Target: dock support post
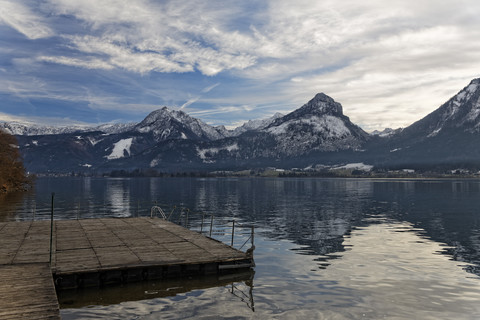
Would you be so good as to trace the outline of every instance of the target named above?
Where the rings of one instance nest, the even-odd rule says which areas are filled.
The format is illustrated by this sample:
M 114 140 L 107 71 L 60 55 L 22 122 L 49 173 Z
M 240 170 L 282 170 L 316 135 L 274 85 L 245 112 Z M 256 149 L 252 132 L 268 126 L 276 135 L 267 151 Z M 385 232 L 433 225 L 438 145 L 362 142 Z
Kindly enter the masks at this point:
M 53 226 L 54 208 L 54 198 L 55 194 L 56 193 L 52 192 L 51 199 L 51 221 L 50 228 L 51 226 L 50 235 L 50 252 L 49 263 L 51 266 L 52 258 L 52 253 L 53 235 Z

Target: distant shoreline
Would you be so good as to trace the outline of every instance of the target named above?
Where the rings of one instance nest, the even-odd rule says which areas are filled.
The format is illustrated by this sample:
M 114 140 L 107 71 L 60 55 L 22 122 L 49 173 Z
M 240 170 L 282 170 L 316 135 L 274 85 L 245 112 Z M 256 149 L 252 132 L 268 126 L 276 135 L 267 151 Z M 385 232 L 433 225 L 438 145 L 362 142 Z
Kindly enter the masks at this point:
M 106 178 L 339 178 L 362 179 L 413 179 L 417 180 L 428 179 L 466 179 L 471 180 L 480 179 L 480 174 L 438 173 L 414 173 L 392 172 L 379 173 L 373 172 L 367 172 L 359 174 L 354 174 L 342 172 L 308 172 L 286 171 L 275 171 L 253 172 L 249 170 L 234 172 L 230 171 L 212 172 L 160 172 L 153 174 L 141 174 L 133 172 L 124 172 L 111 174 L 95 174 L 73 173 L 43 173 L 35 174 L 37 178 L 46 177 L 83 177 Z

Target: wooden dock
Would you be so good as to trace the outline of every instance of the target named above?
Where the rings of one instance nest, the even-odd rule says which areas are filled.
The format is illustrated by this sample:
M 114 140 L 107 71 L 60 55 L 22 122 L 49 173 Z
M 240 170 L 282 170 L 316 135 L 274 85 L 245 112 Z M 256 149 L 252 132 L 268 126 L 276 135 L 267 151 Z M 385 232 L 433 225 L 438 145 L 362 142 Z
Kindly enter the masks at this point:
M 35 290 L 31 291 L 23 296 L 24 288 L 18 284 L 18 278 L 36 285 L 46 288 L 49 282 L 52 289 L 54 281 L 57 289 L 104 285 L 114 283 L 210 274 L 216 274 L 224 270 L 250 268 L 253 263 L 253 258 L 245 253 L 212 239 L 167 221 L 156 218 L 107 218 L 103 219 L 61 220 L 54 221 L 52 239 L 52 251 L 50 255 L 50 221 L 0 222 L 0 266 L 1 270 L 0 295 L 0 318 L 3 310 L 10 310 L 4 297 L 11 296 L 14 301 L 18 300 L 18 309 L 23 309 L 22 303 L 30 302 L 33 309 L 37 305 L 44 305 L 46 312 L 59 307 L 54 291 L 51 303 L 36 300 Z M 36 271 L 31 272 L 33 276 L 27 279 L 25 268 L 41 268 Z M 23 293 L 17 295 L 13 294 L 12 290 Z M 40 272 L 49 276 L 40 276 Z

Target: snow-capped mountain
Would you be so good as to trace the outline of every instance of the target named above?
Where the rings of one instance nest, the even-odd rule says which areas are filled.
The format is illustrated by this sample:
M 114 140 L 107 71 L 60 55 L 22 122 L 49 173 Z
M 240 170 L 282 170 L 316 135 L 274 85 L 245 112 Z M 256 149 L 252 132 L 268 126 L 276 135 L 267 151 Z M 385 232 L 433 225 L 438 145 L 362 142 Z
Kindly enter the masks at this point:
M 14 135 L 32 136 L 39 135 L 48 135 L 65 134 L 79 132 L 88 132 L 99 131 L 110 134 L 118 134 L 132 129 L 137 123 L 109 123 L 96 126 L 75 125 L 73 126 L 46 126 L 23 123 L 15 122 L 2 122 L 0 125 L 0 129 L 2 129 L 8 133 Z
M 225 136 L 221 128 L 215 128 L 205 123 L 198 119 L 192 117 L 180 110 L 171 110 L 164 106 L 163 108 L 152 112 L 141 122 L 135 126 L 134 130 L 140 133 L 151 133 L 157 142 L 172 139 L 210 140 L 217 140 L 225 137 Z
M 262 130 L 274 136 L 277 144 L 276 148 L 284 154 L 287 155 L 303 154 L 312 150 L 327 151 L 334 151 L 359 148 L 368 138 L 369 135 L 359 127 L 353 124 L 347 116 L 343 115 L 343 109 L 340 103 L 336 102 L 330 97 L 322 93 L 319 93 L 307 103 L 298 109 L 282 117 L 275 119 L 272 123 Z
M 474 79 L 466 87 L 440 107 L 422 119 L 405 128 L 400 132 L 393 134 L 390 138 L 370 147 L 377 155 L 377 160 L 386 163 L 400 163 L 416 165 L 425 164 L 434 164 L 442 165 L 448 163 L 457 163 L 467 165 L 480 162 L 480 115 L 480 79 Z
M 64 127 L 46 126 L 42 126 L 22 123 L 14 122 L 4 122 L 0 124 L 0 129 L 2 129 L 8 133 L 14 135 L 28 135 L 26 136 L 35 135 L 44 135 L 57 134 L 70 133 L 84 130 L 84 127 L 76 126 Z
M 33 172 L 109 171 L 117 169 L 127 170 L 153 168 L 159 170 L 187 170 L 205 169 L 209 170 L 262 167 L 270 166 L 301 167 L 355 163 L 381 166 L 406 168 L 441 165 L 445 163 L 480 164 L 480 79 L 476 79 L 438 109 L 405 129 L 390 130 L 370 135 L 354 124 L 344 115 L 342 105 L 321 92 L 303 106 L 284 116 L 278 114 L 269 119 L 249 121 L 236 130 L 230 131 L 221 126 L 213 127 L 181 111 L 171 110 L 166 107 L 151 113 L 140 123 L 127 125 L 110 125 L 75 131 L 47 135 L 48 130 L 33 136 L 23 134 L 17 135 L 26 168 Z M 22 129 L 18 132 L 35 132 Z
M 402 128 L 395 129 L 389 128 L 385 128 L 383 131 L 375 130 L 369 134 L 380 137 L 384 138 L 387 138 L 399 133 L 404 129 Z
M 316 95 L 312 100 L 298 109 L 284 116 L 278 116 L 271 120 L 270 123 L 253 130 L 249 130 L 235 138 L 221 140 L 207 144 L 207 146 L 197 148 L 197 155 L 206 163 L 216 163 L 225 162 L 229 159 L 243 162 L 255 161 L 277 163 L 286 159 L 301 158 L 306 159 L 314 153 L 322 153 L 336 152 L 348 150 L 353 152 L 361 147 L 368 140 L 369 135 L 359 127 L 350 122 L 349 118 L 343 115 L 342 106 L 326 95 L 322 93 Z
M 417 134 L 421 134 L 422 138 L 429 137 L 433 137 L 437 135 L 442 131 L 452 129 L 473 133 L 480 131 L 480 78 L 471 81 L 470 84 L 463 89 L 439 108 L 428 115 L 424 118 L 408 127 L 404 129 L 406 135 Z

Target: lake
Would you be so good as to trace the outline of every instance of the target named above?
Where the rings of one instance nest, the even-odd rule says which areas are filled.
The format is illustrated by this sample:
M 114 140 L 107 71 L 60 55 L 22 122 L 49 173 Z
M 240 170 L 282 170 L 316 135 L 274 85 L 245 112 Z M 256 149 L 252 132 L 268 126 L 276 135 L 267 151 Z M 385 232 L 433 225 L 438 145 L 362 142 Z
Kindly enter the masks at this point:
M 393 319 L 480 319 L 480 180 L 422 180 L 291 178 L 146 178 L 124 179 L 90 178 L 39 178 L 33 191 L 23 195 L 12 195 L 0 200 L 0 221 L 50 219 L 51 193 L 55 193 L 55 219 L 70 219 L 104 217 L 150 216 L 152 206 L 160 206 L 173 221 L 205 234 L 210 233 L 210 222 L 213 216 L 212 237 L 230 244 L 232 219 L 237 223 L 234 246 L 238 248 L 248 241 L 249 225 L 255 225 L 255 272 L 221 277 L 211 277 L 131 284 L 112 287 L 61 292 L 59 297 L 63 319 L 144 319 L 211 318 L 248 319 L 252 318 L 307 319 Z

